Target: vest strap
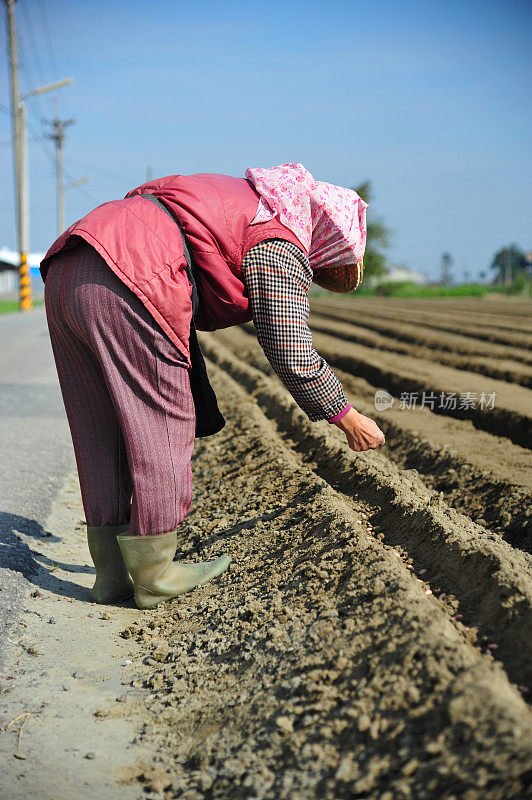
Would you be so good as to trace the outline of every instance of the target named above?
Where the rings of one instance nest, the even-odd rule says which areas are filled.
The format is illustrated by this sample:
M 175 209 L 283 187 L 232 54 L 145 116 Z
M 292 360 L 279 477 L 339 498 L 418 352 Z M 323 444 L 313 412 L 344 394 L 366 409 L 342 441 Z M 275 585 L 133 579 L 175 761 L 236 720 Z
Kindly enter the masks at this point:
M 215 434 L 225 426 L 225 420 L 218 407 L 217 399 L 208 377 L 205 361 L 198 341 L 194 321 L 199 305 L 199 296 L 197 286 L 197 266 L 194 260 L 185 235 L 177 220 L 161 201 L 152 194 L 141 194 L 140 196 L 154 203 L 175 222 L 181 235 L 186 263 L 186 273 L 192 289 L 191 297 L 192 305 L 192 318 L 190 331 L 189 346 L 191 362 L 191 368 L 189 374 L 191 391 L 193 397 L 196 415 L 196 437 L 199 438 Z

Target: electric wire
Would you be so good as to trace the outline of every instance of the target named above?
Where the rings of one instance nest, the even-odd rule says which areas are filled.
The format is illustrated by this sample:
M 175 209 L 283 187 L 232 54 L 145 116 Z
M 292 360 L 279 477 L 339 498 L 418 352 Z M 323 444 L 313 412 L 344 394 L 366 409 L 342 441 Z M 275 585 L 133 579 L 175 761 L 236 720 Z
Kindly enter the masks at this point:
M 57 62 L 46 11 L 44 0 L 39 0 L 39 6 L 41 15 L 42 29 L 52 76 L 53 80 L 60 79 Z M 64 95 L 57 95 L 58 108 L 68 109 Z M 65 109 L 65 116 L 70 116 Z
M 19 75 L 19 82 L 22 83 L 20 79 L 21 72 L 24 76 L 25 91 L 20 92 L 21 96 L 24 96 L 30 93 L 32 89 L 32 84 L 34 83 L 31 65 L 25 55 L 25 34 L 19 26 L 17 30 L 17 51 Z
M 40 0 L 39 4 L 41 13 L 42 25 L 45 40 L 47 47 L 48 56 L 54 77 L 58 76 L 57 64 L 49 27 L 44 2 L 44 0 Z
M 27 120 L 27 130 L 31 137 L 41 148 L 55 170 L 56 161 L 54 152 L 47 143 L 42 135 L 37 131 L 29 120 Z M 82 186 L 72 186 L 88 200 L 96 205 L 100 202 Z M 4 104 L 0 101 L 0 111 L 11 118 L 13 112 Z M 68 169 L 63 168 L 64 175 L 70 183 L 74 183 L 75 179 Z M 70 159 L 65 160 L 70 161 Z
M 30 50 L 34 66 L 33 74 L 37 75 L 40 86 L 50 83 L 53 76 L 48 77 L 42 61 L 39 54 L 39 49 L 31 20 L 31 13 L 28 9 L 26 0 L 19 0 L 24 20 L 25 38 L 29 42 Z M 38 96 L 32 97 L 29 112 L 33 113 L 36 105 L 39 109 L 40 116 L 45 115 L 47 108 L 50 113 L 52 106 L 52 97 L 48 95 Z M 23 43 L 24 62 L 29 62 L 26 50 Z M 30 91 L 34 90 L 37 86 L 30 77 L 31 85 Z
M 20 2 L 20 4 L 25 23 L 26 32 L 27 32 L 31 50 L 32 57 L 35 65 L 35 71 L 38 73 L 40 82 L 44 85 L 48 82 L 43 65 L 40 58 L 32 23 L 31 20 L 31 15 L 28 11 L 26 2 Z
M 25 0 L 20 3 L 24 20 L 24 31 L 19 23 L 17 27 L 19 72 L 23 75 L 24 94 L 29 95 L 35 87 L 34 74 L 38 75 L 43 84 L 48 83 L 43 63 L 39 55 L 35 33 L 31 20 L 31 12 L 27 7 Z M 47 159 L 55 170 L 56 164 L 55 154 L 44 137 L 28 118 L 30 114 L 33 118 L 36 112 L 34 103 L 37 99 L 39 106 L 43 98 L 36 96 L 29 105 L 26 123 L 27 130 L 32 140 L 40 146 Z M 52 80 L 58 77 L 57 63 L 45 7 L 44 0 L 39 0 L 43 36 L 46 46 L 46 50 L 51 71 Z M 75 183 L 75 179 L 68 168 L 64 167 L 63 172 L 67 182 L 65 189 L 73 188 L 77 190 L 81 196 L 95 205 L 100 202 L 83 186 L 67 186 Z M 123 176 L 119 176 L 114 173 L 95 167 L 86 166 L 92 171 L 121 180 L 128 180 Z M 12 109 L 0 101 L 0 111 L 11 119 L 13 115 Z M 33 54 L 33 67 L 28 54 L 28 50 Z M 1 147 L 12 142 L 0 142 Z M 7 28 L 7 11 L 4 12 Z M 72 159 L 66 158 L 67 163 L 72 163 Z
M 88 164 L 75 158 L 69 158 L 70 163 L 83 167 L 104 177 L 107 177 L 122 181 L 130 182 L 131 176 L 127 177 L 105 169 Z

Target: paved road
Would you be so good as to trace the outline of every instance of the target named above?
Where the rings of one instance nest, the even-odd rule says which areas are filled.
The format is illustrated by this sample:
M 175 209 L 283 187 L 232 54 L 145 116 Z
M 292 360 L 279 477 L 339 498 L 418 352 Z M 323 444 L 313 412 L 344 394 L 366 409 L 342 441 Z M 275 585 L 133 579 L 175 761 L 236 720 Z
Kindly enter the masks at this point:
M 44 525 L 52 503 L 68 471 L 74 467 L 74 456 L 58 383 L 47 328 L 44 308 L 40 307 L 31 312 L 0 315 L 0 634 L 12 625 L 17 611 L 17 600 L 25 577 L 31 577 L 32 559 L 29 549 L 17 539 L 17 531 L 39 539 L 45 534 Z M 4 648 L 0 637 L 0 665 Z

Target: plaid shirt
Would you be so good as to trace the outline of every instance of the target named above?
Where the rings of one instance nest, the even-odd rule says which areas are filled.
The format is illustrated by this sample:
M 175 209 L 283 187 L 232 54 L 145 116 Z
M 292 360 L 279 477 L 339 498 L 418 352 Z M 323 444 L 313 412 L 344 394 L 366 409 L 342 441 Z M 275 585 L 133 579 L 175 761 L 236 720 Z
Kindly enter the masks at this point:
M 270 239 L 261 242 L 250 249 L 242 262 L 243 278 L 247 289 L 258 340 L 270 364 L 296 402 L 312 421 L 327 420 L 331 421 L 349 405 L 339 381 L 327 363 L 313 348 L 312 335 L 308 326 L 309 306 L 308 295 L 313 278 L 313 274 L 308 258 L 300 248 L 282 239 Z

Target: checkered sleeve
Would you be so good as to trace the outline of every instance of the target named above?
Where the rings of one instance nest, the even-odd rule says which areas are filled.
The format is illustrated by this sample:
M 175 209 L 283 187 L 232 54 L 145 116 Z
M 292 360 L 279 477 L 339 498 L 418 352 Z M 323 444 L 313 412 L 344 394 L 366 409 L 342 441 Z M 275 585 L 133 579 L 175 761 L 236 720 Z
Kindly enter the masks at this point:
M 252 247 L 245 257 L 242 265 L 244 281 L 247 289 L 258 340 L 270 364 L 284 385 L 311 421 L 338 419 L 349 405 L 340 383 L 327 363 L 313 348 L 312 335 L 308 326 L 309 306 L 308 295 L 312 280 L 312 270 L 307 256 L 298 246 L 281 239 L 268 239 Z

